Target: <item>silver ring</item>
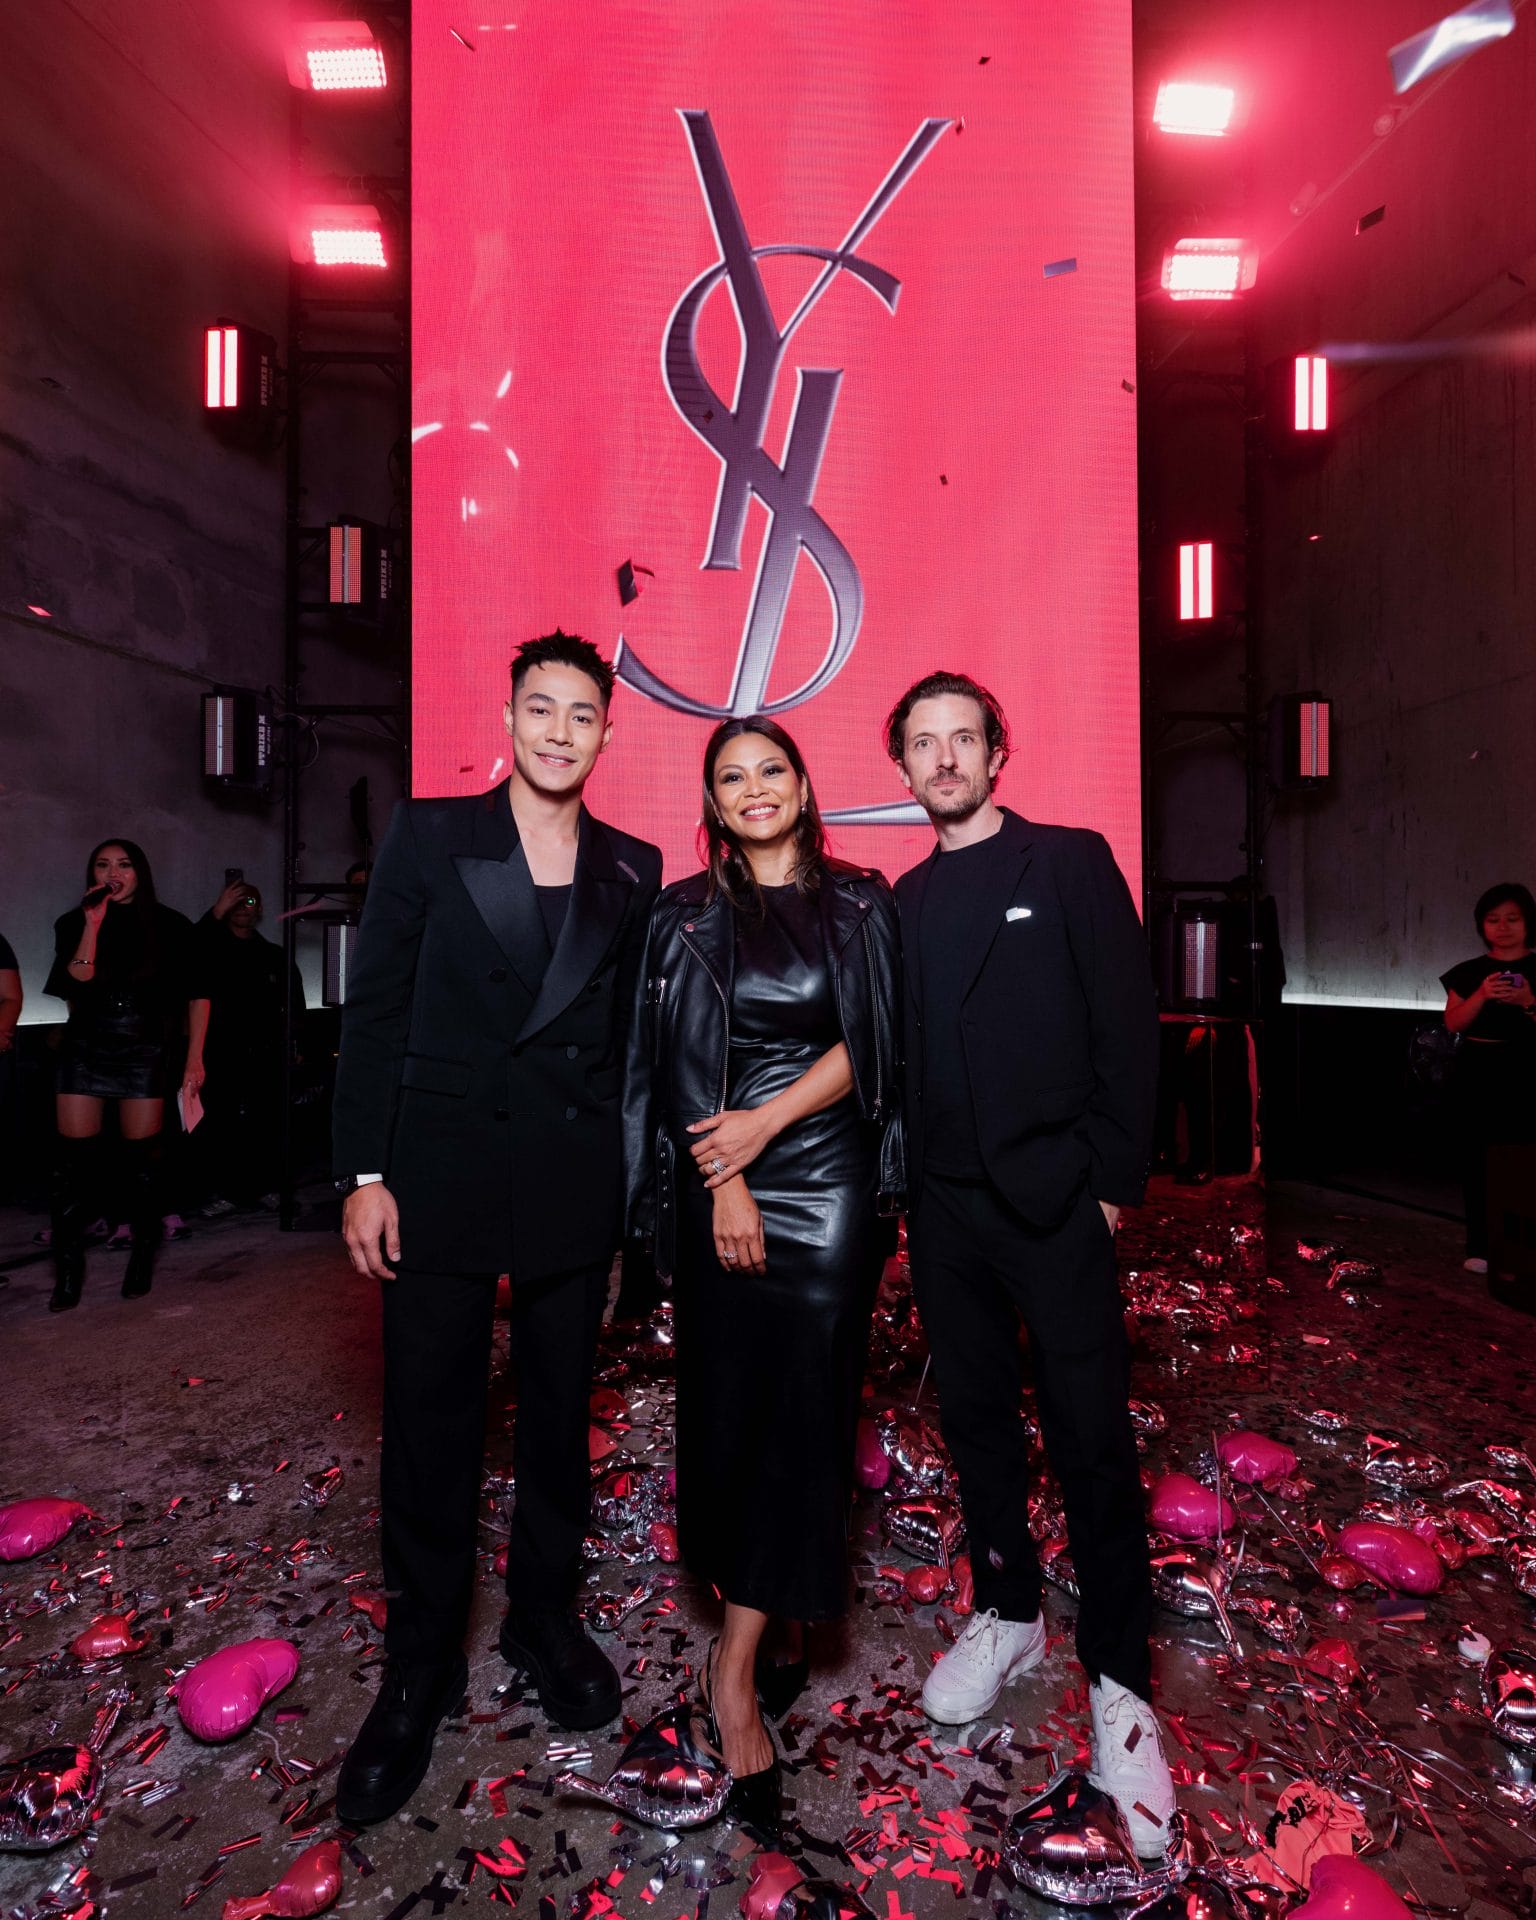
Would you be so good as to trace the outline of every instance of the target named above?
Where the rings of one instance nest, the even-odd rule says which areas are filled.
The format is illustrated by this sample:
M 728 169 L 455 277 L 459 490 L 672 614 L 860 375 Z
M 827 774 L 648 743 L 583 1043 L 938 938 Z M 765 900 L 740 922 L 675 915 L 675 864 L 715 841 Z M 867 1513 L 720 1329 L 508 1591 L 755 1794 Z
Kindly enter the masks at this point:
M 710 1163 L 712 1173 L 718 1175 L 724 1172 L 726 1162 L 717 1156 Z
M 722 1257 L 726 1262 L 735 1262 L 738 1257 L 735 1251 L 730 1250 L 726 1250 Z

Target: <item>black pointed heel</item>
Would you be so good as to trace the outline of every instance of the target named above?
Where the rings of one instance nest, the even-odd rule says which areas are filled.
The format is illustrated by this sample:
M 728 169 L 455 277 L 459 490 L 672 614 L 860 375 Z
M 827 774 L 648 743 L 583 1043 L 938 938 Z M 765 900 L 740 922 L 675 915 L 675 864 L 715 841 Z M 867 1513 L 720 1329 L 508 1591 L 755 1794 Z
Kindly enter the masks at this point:
M 808 1658 L 803 1656 L 795 1661 L 778 1663 L 760 1660 L 755 1664 L 754 1677 L 757 1693 L 767 1715 L 774 1720 L 781 1718 L 798 1700 L 808 1684 L 810 1667 Z
M 750 1828 L 771 1842 L 777 1843 L 782 1825 L 782 1780 L 780 1760 L 776 1748 L 770 1766 L 745 1776 L 734 1776 L 723 1810 L 724 1816 Z M 718 1641 L 712 1640 L 699 1676 L 699 1695 L 708 1719 L 711 1741 L 723 1760 L 724 1750 L 712 1702 L 713 1659 Z M 773 1742 L 771 1730 L 764 1726 L 771 1746 Z

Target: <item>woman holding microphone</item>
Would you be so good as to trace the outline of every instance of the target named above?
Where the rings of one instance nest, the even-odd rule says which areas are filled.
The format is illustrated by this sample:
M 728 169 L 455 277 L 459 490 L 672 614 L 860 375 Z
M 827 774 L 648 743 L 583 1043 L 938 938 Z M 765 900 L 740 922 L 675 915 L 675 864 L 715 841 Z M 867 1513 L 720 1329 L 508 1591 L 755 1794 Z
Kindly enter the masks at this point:
M 191 1058 L 200 1060 L 208 1013 L 208 999 L 192 997 L 192 929 L 185 917 L 157 901 L 148 858 L 131 840 L 115 839 L 100 843 L 87 860 L 85 898 L 55 923 L 55 960 L 45 991 L 67 1001 L 69 1014 L 61 1050 L 56 1097 L 59 1155 L 54 1188 L 51 1240 L 55 1279 L 49 1310 L 62 1313 L 79 1305 L 84 1277 L 84 1233 L 98 1179 L 98 1150 L 106 1102 L 116 1103 L 123 1183 L 133 1241 L 121 1293 L 131 1299 L 149 1292 L 162 1227 L 158 1180 L 165 1093 L 172 1045 L 185 1011 L 191 1038 Z

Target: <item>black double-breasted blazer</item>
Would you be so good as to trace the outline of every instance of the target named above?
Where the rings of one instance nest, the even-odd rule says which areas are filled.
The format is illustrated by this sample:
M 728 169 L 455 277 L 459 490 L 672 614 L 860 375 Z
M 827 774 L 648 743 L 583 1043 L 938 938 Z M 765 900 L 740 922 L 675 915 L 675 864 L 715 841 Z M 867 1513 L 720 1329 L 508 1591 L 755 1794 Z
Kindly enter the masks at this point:
M 1104 837 L 1090 830 L 1032 822 L 1006 809 L 985 897 L 974 902 L 964 932 L 970 942 L 961 1012 L 961 1037 L 981 1156 L 989 1179 L 1027 1222 L 1048 1229 L 1064 1219 L 1085 1185 L 1095 1199 L 1133 1205 L 1143 1197 L 1155 1112 L 1158 1030 L 1148 947 L 1128 889 Z M 923 1107 L 926 1069 L 920 929 L 927 883 L 938 849 L 895 883 L 905 971 L 904 1034 L 909 1190 L 920 1193 L 925 1153 Z
M 402 1264 L 427 1271 L 500 1272 L 531 1280 L 609 1258 L 622 1237 L 621 1087 L 626 1034 L 650 909 L 660 886 L 659 849 L 582 813 L 570 906 L 552 958 L 533 883 L 503 784 L 480 796 L 406 801 L 397 806 L 371 876 L 344 1012 L 333 1114 L 333 1156 L 337 1175 L 382 1172 L 400 1207 Z

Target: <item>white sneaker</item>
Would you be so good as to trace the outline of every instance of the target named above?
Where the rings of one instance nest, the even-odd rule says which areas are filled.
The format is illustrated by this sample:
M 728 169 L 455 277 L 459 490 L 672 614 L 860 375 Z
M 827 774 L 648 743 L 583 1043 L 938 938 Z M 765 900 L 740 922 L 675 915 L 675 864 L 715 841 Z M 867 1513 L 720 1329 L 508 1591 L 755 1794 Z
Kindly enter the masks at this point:
M 1463 1261 L 1463 1269 L 1469 1273 L 1480 1275 L 1485 1275 L 1489 1272 L 1488 1261 L 1484 1258 L 1473 1256 Z
M 1159 1727 L 1152 1706 L 1107 1676 L 1090 1686 L 1093 1756 L 1092 1781 L 1116 1800 L 1127 1821 L 1137 1856 L 1146 1859 L 1162 1859 L 1171 1843 L 1170 1821 L 1176 1807 L 1175 1792 L 1162 1746 Z
M 965 1726 L 989 1711 L 1010 1679 L 1041 1664 L 1046 1649 L 1046 1630 L 1043 1612 L 1032 1622 L 1014 1622 L 1000 1618 L 995 1608 L 972 1614 L 961 1636 L 932 1668 L 922 1689 L 922 1706 L 928 1717 L 944 1725 Z

